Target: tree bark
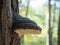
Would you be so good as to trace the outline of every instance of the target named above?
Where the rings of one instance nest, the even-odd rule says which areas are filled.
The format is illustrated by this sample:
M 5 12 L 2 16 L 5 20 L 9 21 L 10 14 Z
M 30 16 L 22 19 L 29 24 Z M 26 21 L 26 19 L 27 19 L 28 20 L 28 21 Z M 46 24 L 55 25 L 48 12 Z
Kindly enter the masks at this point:
M 1 16 L 3 4 L 3 0 L 0 0 L 0 45 L 4 44 L 3 43 L 2 38 L 2 29 L 1 20 Z
M 11 34 L 12 29 L 11 31 L 12 22 L 12 18 L 11 5 L 11 0 L 1 0 L 3 1 L 3 5 L 1 6 L 3 6 L 1 12 L 2 10 L 1 19 L 2 29 L 1 33 L 2 37 L 1 35 L 2 39 L 1 41 L 2 41 L 1 45 L 10 45 L 11 37 L 12 37 Z
M 18 0 L 0 0 L 0 45 L 19 45 L 20 41 L 20 37 L 19 39 L 17 32 L 16 34 L 12 29 L 12 18 L 15 14 L 16 16 L 16 12 L 18 15 L 19 10 L 18 12 Z M 13 14 L 13 15 L 12 16 L 12 14 Z

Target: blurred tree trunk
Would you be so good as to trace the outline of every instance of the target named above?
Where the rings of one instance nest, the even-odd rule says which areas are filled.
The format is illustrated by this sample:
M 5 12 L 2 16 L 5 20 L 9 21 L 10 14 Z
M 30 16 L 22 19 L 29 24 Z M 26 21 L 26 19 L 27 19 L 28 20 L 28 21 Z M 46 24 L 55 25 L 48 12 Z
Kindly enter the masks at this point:
M 51 0 L 49 0 L 49 30 L 48 28 L 49 32 L 49 45 L 52 45 L 52 35 L 51 24 L 51 3 L 50 5 Z
M 59 20 L 58 20 L 59 22 L 58 22 L 58 45 L 60 45 L 60 7 L 59 7 Z M 59 1 L 60 2 L 60 1 Z M 60 3 L 59 3 L 60 4 Z
M 27 4 L 26 13 L 26 18 L 28 16 L 29 8 L 29 6 L 30 0 L 27 0 Z
M 56 22 L 56 2 L 55 0 L 53 12 L 54 13 L 53 17 L 52 26 L 52 34 L 53 35 L 54 35 L 55 29 L 56 24 L 55 26 Z M 52 41 L 52 45 L 56 44 L 54 42 L 54 38 L 52 35 Z M 55 36 L 55 38 L 56 38 L 56 37 Z

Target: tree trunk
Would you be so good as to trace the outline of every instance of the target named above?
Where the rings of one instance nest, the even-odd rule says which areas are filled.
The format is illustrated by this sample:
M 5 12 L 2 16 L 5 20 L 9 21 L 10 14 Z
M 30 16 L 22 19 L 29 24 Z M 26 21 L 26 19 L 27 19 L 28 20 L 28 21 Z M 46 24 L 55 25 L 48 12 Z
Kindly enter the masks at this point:
M 51 24 L 51 3 L 50 5 L 51 0 L 49 0 L 49 45 L 52 45 L 52 35 Z
M 11 28 L 12 22 L 12 18 L 11 5 L 11 0 L 1 0 L 3 1 L 2 5 L 3 3 L 2 7 L 3 5 L 1 12 L 2 10 L 1 17 L 1 21 L 2 27 L 1 36 L 2 38 L 1 39 L 2 43 L 0 45 L 10 45 L 11 37 L 11 30 L 12 32 Z
M 0 0 L 0 45 L 2 45 L 3 44 L 2 39 L 2 29 L 1 20 L 1 16 L 3 4 L 3 0 Z
M 13 31 L 11 25 L 12 27 L 12 14 L 15 15 L 14 11 L 15 12 L 19 12 L 16 10 L 18 10 L 16 3 L 17 2 L 18 3 L 17 1 L 19 0 L 16 1 L 16 0 L 0 0 L 0 45 L 19 45 L 19 41 L 20 43 L 19 39 L 21 38 L 19 38 L 17 33 L 13 32 L 11 31 Z M 12 5 L 10 4 L 14 4 L 12 3 L 11 2 L 11 1 L 15 1 L 14 3 L 15 3 L 15 4 L 13 5 L 17 7 L 14 7 L 14 9 L 12 8 L 11 10 Z
M 26 13 L 26 18 L 28 16 L 29 10 L 29 6 L 30 0 L 27 0 L 27 4 Z
M 59 18 L 58 22 L 59 20 L 58 25 L 58 45 L 60 45 L 60 6 L 59 8 Z

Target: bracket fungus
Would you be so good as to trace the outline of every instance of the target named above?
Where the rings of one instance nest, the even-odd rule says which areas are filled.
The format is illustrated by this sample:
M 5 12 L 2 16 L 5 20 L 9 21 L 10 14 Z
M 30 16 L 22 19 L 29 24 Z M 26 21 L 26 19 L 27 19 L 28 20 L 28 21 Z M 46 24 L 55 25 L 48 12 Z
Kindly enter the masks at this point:
M 23 17 L 19 15 L 16 15 L 13 19 L 13 26 L 12 24 L 14 32 L 18 33 L 19 36 L 21 36 L 25 34 L 41 34 L 41 29 L 42 31 L 41 27 L 40 27 L 33 21 L 28 18 Z

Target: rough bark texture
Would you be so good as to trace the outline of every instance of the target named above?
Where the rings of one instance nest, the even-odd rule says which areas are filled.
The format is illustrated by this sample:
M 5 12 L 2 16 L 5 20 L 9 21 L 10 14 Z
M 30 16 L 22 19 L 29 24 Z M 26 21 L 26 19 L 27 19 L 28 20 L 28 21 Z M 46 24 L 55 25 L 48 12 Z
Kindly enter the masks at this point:
M 17 7 L 18 5 L 15 5 L 19 3 L 17 2 L 18 0 L 0 0 L 0 45 L 19 45 L 19 43 L 20 41 L 19 40 L 20 38 L 18 37 L 18 34 L 14 32 L 12 32 L 12 29 L 11 26 L 12 26 L 12 14 L 15 15 L 15 13 L 17 13 L 18 12 L 18 7 Z M 11 8 L 13 8 L 11 9 Z M 12 1 L 13 1 L 13 2 Z M 11 5 L 12 4 L 12 5 Z M 13 13 L 12 13 L 13 12 Z M 2 25 L 1 24 L 2 24 Z
M 12 33 L 12 26 L 11 28 L 12 24 L 12 14 L 15 15 L 16 15 L 16 14 L 18 11 L 18 0 L 0 0 L 0 45 L 19 45 L 20 40 L 19 42 L 20 38 L 19 39 L 18 34 L 13 31 Z
M 2 40 L 3 44 L 1 45 L 10 45 L 11 37 L 11 30 L 12 32 L 11 28 L 12 22 L 12 18 L 11 5 L 11 0 L 3 0 L 3 5 L 1 17 L 2 22 L 1 20 L 2 24 Z

